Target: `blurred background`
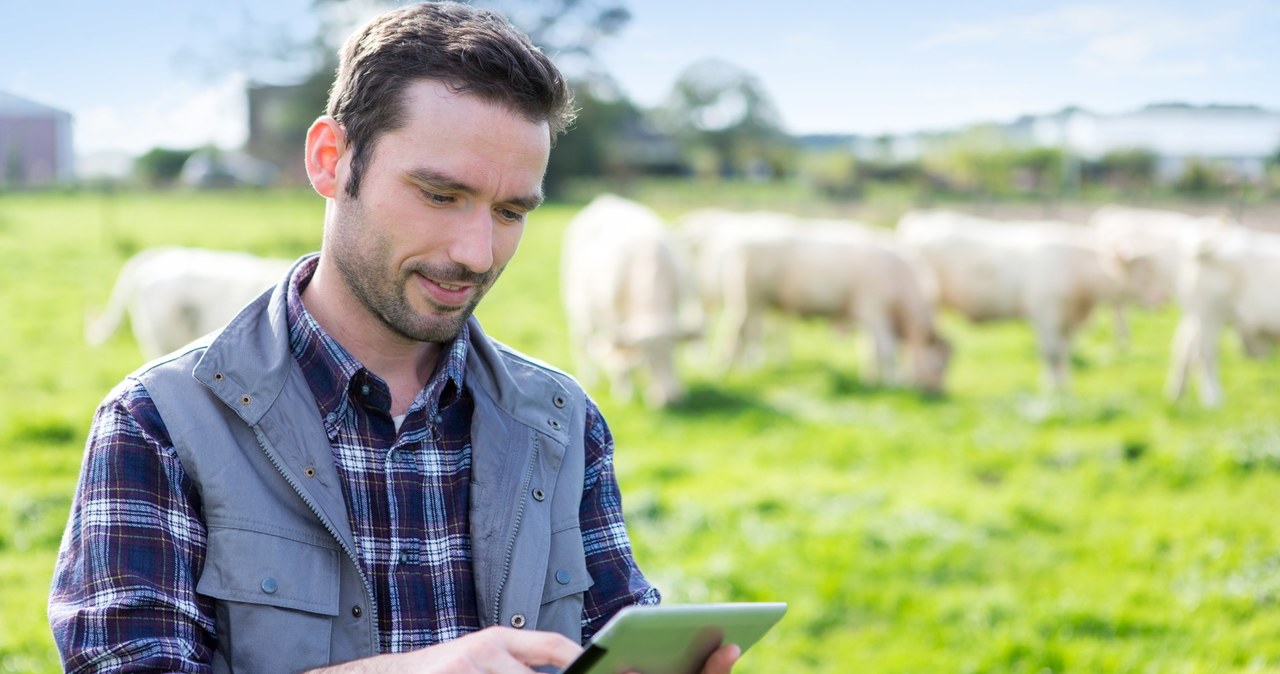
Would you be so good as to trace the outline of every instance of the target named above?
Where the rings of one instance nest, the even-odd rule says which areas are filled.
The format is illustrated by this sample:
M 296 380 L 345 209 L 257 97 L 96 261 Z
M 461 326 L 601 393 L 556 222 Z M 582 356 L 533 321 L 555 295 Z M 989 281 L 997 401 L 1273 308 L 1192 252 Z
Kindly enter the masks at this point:
M 770 315 L 753 367 L 724 368 L 713 344 L 682 344 L 677 364 L 684 397 L 657 407 L 602 382 L 589 385 L 617 439 L 616 463 L 637 558 L 669 602 L 789 601 L 789 614 L 742 662 L 742 672 L 1280 672 L 1280 534 L 1272 509 L 1280 492 L 1280 367 L 1227 326 L 1216 342 L 1223 394 L 1214 407 L 1164 393 L 1181 306 L 1132 307 L 1124 340 L 1099 310 L 1070 335 L 1070 387 L 1046 388 L 1040 344 L 1029 320 L 974 322 L 941 310 L 936 325 L 953 349 L 942 395 L 871 380 L 862 326 Z M 707 3 L 670 0 L 476 0 L 510 14 L 571 77 L 582 115 L 552 153 L 547 203 L 531 217 L 517 257 L 478 311 L 490 335 L 577 374 L 557 268 L 570 226 L 602 192 L 624 195 L 668 226 L 706 208 L 861 223 L 889 233 L 908 212 L 945 209 L 995 221 L 1050 220 L 1083 226 L 1110 204 L 1212 219 L 1261 236 L 1280 228 L 1280 7 L 1270 0 L 1076 2 L 1070 1 Z M 0 619 L 0 673 L 60 671 L 45 615 L 47 590 L 94 406 L 151 354 L 123 316 L 86 341 L 127 260 L 143 250 L 178 245 L 290 259 L 319 248 L 323 206 L 301 173 L 303 134 L 323 108 L 340 40 L 371 14 L 397 3 L 368 0 L 229 0 L 219 3 L 67 0 L 59 4 L 0 2 L 0 283 Z M 1280 306 L 1254 270 L 1255 319 L 1280 324 Z M 977 278 L 1028 266 L 1008 253 Z M 835 283 L 839 268 L 806 273 Z
M 891 191 L 918 201 L 934 195 L 1062 200 L 1103 192 L 1138 199 L 1171 192 L 1239 205 L 1276 190 L 1280 124 L 1280 47 L 1274 38 L 1280 7 L 1258 0 L 1096 3 L 1074 2 L 909 2 L 880 6 L 818 1 L 784 8 L 762 4 L 540 0 L 485 3 L 511 14 L 571 76 L 583 111 L 576 130 L 559 144 L 548 180 L 552 196 L 568 196 L 581 182 L 623 184 L 653 176 L 803 185 L 826 198 L 849 201 Z M 340 39 L 377 9 L 394 3 L 365 0 L 234 1 L 216 6 L 135 0 L 107 5 L 76 0 L 51 11 L 39 5 L 11 4 L 0 30 L 0 181 L 8 190 L 75 185 L 198 187 L 299 185 L 301 135 L 323 105 Z

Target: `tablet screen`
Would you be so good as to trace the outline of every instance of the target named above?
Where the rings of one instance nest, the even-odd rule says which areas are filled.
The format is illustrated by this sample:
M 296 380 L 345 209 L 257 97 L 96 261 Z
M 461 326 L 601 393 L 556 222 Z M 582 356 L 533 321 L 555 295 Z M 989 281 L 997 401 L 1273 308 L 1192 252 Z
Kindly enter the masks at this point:
M 627 607 L 614 616 L 591 640 L 584 651 L 562 674 L 617 674 L 634 670 L 643 674 L 697 674 L 708 656 L 723 644 L 737 643 L 744 653 L 774 625 L 786 611 L 786 603 L 725 603 L 715 604 L 640 606 Z

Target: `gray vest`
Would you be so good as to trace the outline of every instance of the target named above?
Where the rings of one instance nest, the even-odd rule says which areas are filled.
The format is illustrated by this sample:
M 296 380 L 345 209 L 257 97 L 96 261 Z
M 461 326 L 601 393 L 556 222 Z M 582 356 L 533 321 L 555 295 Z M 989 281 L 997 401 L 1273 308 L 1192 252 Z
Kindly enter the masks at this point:
M 204 568 L 197 570 L 196 591 L 216 600 L 217 647 L 214 672 L 279 672 L 298 671 L 376 654 L 378 646 L 376 609 L 371 585 L 358 564 L 342 490 L 316 402 L 290 351 L 285 301 L 287 281 L 257 299 L 210 341 L 143 368 L 135 376 L 153 396 L 185 470 L 202 494 L 208 546 Z M 578 520 L 584 472 L 585 395 L 571 378 L 489 340 L 472 318 L 465 384 L 476 402 L 472 423 L 472 476 L 469 519 L 478 607 L 485 626 L 498 624 L 558 632 L 580 642 L 583 595 L 591 585 Z

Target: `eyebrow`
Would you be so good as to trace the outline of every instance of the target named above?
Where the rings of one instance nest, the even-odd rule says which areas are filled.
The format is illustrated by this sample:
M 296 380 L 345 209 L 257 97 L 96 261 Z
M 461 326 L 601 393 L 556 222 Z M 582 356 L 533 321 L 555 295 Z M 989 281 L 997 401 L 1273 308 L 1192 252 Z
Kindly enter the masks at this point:
M 408 177 L 415 182 L 440 189 L 474 194 L 478 191 L 470 185 L 444 173 L 426 168 L 417 168 L 407 171 Z M 516 196 L 502 199 L 503 203 L 510 204 L 527 212 L 532 211 L 544 202 L 544 197 L 540 192 L 536 194 Z

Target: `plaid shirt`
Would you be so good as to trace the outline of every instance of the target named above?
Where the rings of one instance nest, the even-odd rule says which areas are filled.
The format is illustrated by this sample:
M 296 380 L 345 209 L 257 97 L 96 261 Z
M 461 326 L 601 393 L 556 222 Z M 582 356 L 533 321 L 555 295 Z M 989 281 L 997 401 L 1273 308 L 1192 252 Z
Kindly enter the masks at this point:
M 379 650 L 399 652 L 436 644 L 479 629 L 469 536 L 470 426 L 472 401 L 463 381 L 468 331 L 443 348 L 435 374 L 413 402 L 398 432 L 389 414 L 390 394 L 386 383 L 366 369 L 316 323 L 303 306 L 299 296 L 314 271 L 315 262 L 301 266 L 290 284 L 287 302 L 292 353 L 306 375 L 330 439 L 360 563 L 373 586 L 378 612 Z M 184 471 L 153 401 L 141 385 L 132 380 L 115 389 L 98 409 L 87 444 L 83 468 L 55 572 L 49 607 L 50 623 L 67 672 L 130 671 L 208 672 L 210 655 L 216 644 L 213 599 L 194 592 L 205 555 L 206 535 L 199 493 Z M 582 621 L 584 641 L 625 604 L 658 602 L 658 592 L 646 582 L 632 559 L 612 463 L 612 437 L 598 409 L 588 400 L 585 434 L 586 468 L 580 516 L 588 568 L 595 582 L 585 598 Z

